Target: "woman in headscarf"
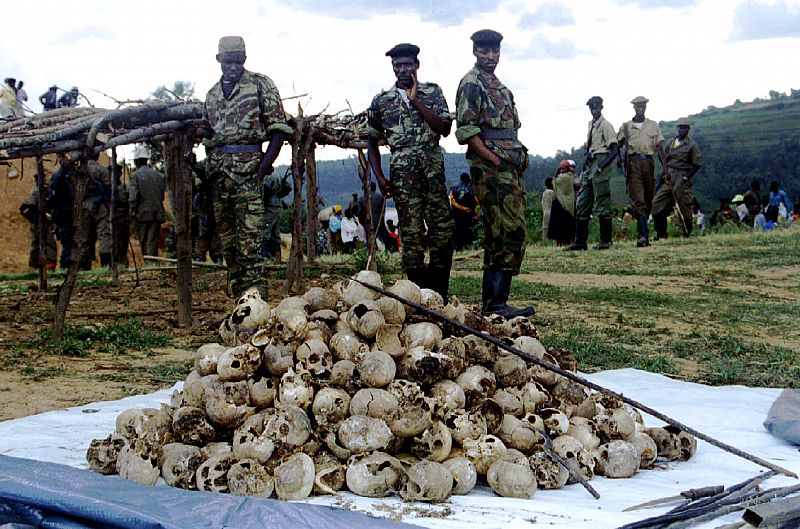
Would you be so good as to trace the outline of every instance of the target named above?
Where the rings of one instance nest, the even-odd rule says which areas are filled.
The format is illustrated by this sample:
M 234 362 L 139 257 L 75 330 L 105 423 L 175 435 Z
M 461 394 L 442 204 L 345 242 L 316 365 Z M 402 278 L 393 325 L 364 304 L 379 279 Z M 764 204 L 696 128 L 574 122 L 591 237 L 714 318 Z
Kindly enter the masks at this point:
M 571 160 L 563 160 L 559 165 L 553 184 L 554 197 L 551 208 L 547 235 L 549 239 L 556 240 L 558 246 L 568 245 L 573 240 L 575 232 L 575 192 L 573 184 L 573 180 L 576 164 Z

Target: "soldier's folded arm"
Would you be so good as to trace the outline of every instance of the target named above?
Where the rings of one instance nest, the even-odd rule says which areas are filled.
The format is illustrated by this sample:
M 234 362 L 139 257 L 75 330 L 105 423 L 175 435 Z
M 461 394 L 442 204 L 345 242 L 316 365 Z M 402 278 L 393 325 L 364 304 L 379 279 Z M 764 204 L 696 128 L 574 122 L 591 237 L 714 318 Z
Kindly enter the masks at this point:
M 417 97 L 411 101 L 431 128 L 440 136 L 447 137 L 450 133 L 452 125 L 452 119 L 446 108 L 446 104 L 440 90 L 437 89 L 434 93 L 434 97 L 441 100 L 439 106 L 445 106 L 444 111 L 440 114 L 429 108 L 421 98 Z

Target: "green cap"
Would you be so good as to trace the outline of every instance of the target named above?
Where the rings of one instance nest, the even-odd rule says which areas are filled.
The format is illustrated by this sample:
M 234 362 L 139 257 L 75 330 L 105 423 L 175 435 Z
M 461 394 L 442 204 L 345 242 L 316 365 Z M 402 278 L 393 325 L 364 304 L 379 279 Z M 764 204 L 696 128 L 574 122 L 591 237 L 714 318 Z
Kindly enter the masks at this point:
M 396 45 L 388 51 L 387 51 L 385 55 L 392 58 L 392 59 L 400 57 L 410 57 L 416 59 L 420 51 L 419 47 L 415 45 L 408 43 L 401 43 Z
M 681 126 L 692 127 L 688 118 L 681 118 L 677 120 L 676 126 Z
M 239 36 L 226 36 L 219 39 L 218 52 L 220 54 L 226 53 L 237 52 L 245 53 L 245 44 L 243 38 Z
M 503 35 L 496 31 L 489 29 L 484 29 L 476 32 L 470 37 L 476 47 L 499 47 L 503 37 Z
M 631 100 L 632 105 L 633 104 L 638 103 L 648 103 L 649 101 L 650 100 L 643 96 L 638 96 Z

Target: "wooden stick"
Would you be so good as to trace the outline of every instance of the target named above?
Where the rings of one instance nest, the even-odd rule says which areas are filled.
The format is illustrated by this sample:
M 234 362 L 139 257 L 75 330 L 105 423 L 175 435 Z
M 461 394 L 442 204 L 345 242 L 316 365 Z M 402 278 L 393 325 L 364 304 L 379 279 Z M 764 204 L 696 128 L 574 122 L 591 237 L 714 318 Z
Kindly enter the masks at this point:
M 171 185 L 175 217 L 175 228 L 177 263 L 177 290 L 178 322 L 180 326 L 189 326 L 191 322 L 192 276 L 191 233 L 190 229 L 191 217 L 191 170 L 188 163 L 188 157 L 191 153 L 192 143 L 185 131 L 181 130 L 175 132 L 165 144 L 165 160 L 167 173 Z
M 36 185 L 38 190 L 37 199 L 37 207 L 38 211 L 37 216 L 36 231 L 37 237 L 39 264 L 38 262 L 39 281 L 38 288 L 40 292 L 46 292 L 48 287 L 47 280 L 47 249 L 48 221 L 45 212 L 45 174 L 43 161 L 41 155 L 36 158 L 37 169 L 36 178 Z
M 480 332 L 472 328 L 447 317 L 422 305 L 413 302 L 382 288 L 372 285 L 349 276 L 345 276 L 349 279 L 365 286 L 370 289 L 397 300 L 434 319 L 452 326 L 462 331 L 475 336 L 500 348 L 523 358 L 537 365 L 587 387 L 616 398 L 675 427 L 709 443 L 725 451 L 769 469 L 792 478 L 798 477 L 794 472 L 774 464 L 759 457 L 748 453 L 711 437 L 672 418 L 644 404 L 592 382 L 582 377 L 513 347 L 494 337 Z
M 214 269 L 225 270 L 227 266 L 211 262 L 201 262 L 192 260 L 191 262 L 192 266 L 201 267 L 212 268 Z M 177 259 L 164 257 L 152 256 L 143 256 L 144 261 L 160 262 L 169 263 L 176 263 L 179 261 Z

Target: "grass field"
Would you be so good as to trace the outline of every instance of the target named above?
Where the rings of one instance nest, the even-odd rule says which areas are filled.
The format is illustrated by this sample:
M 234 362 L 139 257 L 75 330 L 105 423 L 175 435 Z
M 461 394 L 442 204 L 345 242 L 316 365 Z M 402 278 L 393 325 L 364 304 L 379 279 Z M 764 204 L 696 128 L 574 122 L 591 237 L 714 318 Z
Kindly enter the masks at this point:
M 588 371 L 629 366 L 711 384 L 741 384 L 758 386 L 797 387 L 800 383 L 800 231 L 797 227 L 772 234 L 716 234 L 711 236 L 661 241 L 646 249 L 636 249 L 631 242 L 616 243 L 611 251 L 563 252 L 554 247 L 529 246 L 521 274 L 513 281 L 512 300 L 518 304 L 529 302 L 537 307 L 536 323 L 545 344 L 563 347 L 575 353 L 583 370 Z M 466 302 L 478 303 L 480 294 L 480 260 L 458 260 L 450 291 Z

